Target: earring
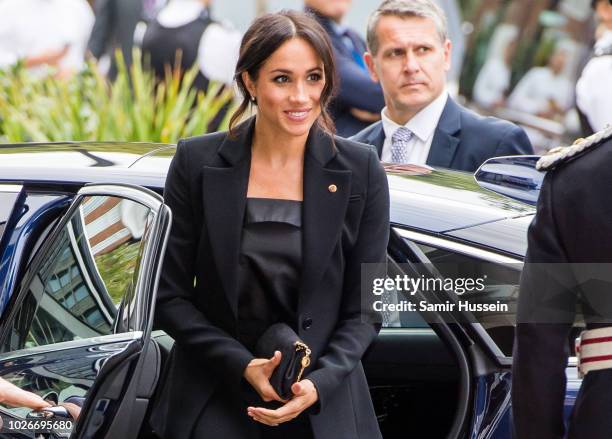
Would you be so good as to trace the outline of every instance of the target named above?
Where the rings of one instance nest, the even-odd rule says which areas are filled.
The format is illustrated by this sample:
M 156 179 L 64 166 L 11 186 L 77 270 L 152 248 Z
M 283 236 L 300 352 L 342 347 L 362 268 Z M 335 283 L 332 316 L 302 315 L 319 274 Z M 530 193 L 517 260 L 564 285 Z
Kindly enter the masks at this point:
M 251 99 L 250 99 L 253 104 L 256 104 L 257 102 L 256 98 L 255 96 L 251 96 Z

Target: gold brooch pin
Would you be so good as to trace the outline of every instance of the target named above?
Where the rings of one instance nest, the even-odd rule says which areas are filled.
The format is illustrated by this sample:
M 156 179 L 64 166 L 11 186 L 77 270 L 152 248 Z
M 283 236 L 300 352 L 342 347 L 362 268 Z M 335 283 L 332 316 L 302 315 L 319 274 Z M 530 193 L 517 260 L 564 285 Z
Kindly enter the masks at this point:
M 334 184 L 332 184 L 328 186 L 328 188 L 329 192 L 334 193 L 337 191 L 337 186 Z

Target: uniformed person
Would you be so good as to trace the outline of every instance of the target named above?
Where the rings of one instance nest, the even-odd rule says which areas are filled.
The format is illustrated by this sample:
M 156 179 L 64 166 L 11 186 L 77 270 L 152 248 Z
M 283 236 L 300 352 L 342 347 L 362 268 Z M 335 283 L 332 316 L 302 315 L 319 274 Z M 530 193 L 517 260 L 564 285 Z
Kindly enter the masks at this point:
M 576 103 L 583 132 L 587 135 L 604 129 L 608 124 L 612 124 L 612 83 L 610 79 L 612 75 L 612 0 L 592 0 L 592 4 L 599 22 L 597 40 L 595 44 L 592 57 L 585 66 L 576 86 Z
M 568 147 L 557 148 L 538 162 L 538 169 L 548 171 L 543 182 L 535 216 L 528 230 L 528 250 L 521 280 L 514 348 L 512 394 L 515 434 L 518 439 L 548 439 L 565 437 L 564 408 L 566 385 L 566 366 L 574 336 L 572 330 L 577 314 L 582 313 L 587 329 L 582 335 L 580 370 L 584 377 L 568 426 L 567 438 L 612 439 L 612 127 Z

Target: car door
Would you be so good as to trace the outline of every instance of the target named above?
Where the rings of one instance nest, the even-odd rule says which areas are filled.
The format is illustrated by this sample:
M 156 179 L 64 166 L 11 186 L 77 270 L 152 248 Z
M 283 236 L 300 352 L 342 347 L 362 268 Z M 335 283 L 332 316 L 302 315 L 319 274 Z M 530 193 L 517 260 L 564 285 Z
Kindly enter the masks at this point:
M 523 264 L 521 257 L 502 254 L 438 235 L 432 235 L 413 230 L 396 229 L 414 258 L 443 278 L 483 279 L 484 289 L 472 292 L 456 291 L 448 292 L 446 299 L 453 301 L 459 300 L 476 305 L 496 305 L 496 309 L 459 311 L 455 313 L 459 328 L 467 333 L 477 346 L 471 353 L 474 366 L 474 397 L 470 430 L 475 437 L 512 438 L 511 423 L 511 376 L 512 354 L 521 271 Z M 568 381 L 565 405 L 566 417 L 570 412 L 580 384 L 576 371 L 576 360 L 573 356 L 569 361 L 567 371 Z M 583 323 L 579 315 L 574 328 L 568 339 L 570 353 L 574 348 L 574 339 L 583 328 Z
M 75 422 L 62 418 L 43 418 L 58 422 L 39 428 L 42 414 L 22 407 L 0 406 L 4 434 L 28 437 L 40 433 L 54 437 L 96 438 L 132 438 L 137 436 L 158 378 L 161 360 L 158 347 L 151 338 L 155 294 L 171 220 L 170 211 L 160 196 L 144 188 L 127 185 L 88 185 L 80 190 L 66 212 L 40 245 L 2 317 L 0 329 L 0 377 L 27 391 L 35 393 L 51 401 L 74 403 L 80 412 Z

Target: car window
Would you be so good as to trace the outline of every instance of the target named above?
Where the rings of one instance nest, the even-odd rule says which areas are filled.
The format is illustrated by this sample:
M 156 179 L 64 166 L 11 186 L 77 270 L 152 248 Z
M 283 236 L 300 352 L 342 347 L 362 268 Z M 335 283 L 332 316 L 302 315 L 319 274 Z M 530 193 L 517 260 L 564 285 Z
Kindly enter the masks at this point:
M 507 311 L 472 310 L 469 316 L 471 321 L 479 323 L 505 356 L 511 357 L 513 345 L 516 322 L 517 303 L 520 289 L 520 277 L 522 264 L 497 263 L 449 250 L 420 243 L 415 243 L 427 258 L 436 268 L 443 278 L 469 278 L 473 279 L 482 278 L 486 279 L 483 291 L 472 291 L 461 295 L 461 300 L 467 300 L 472 303 L 485 305 L 498 304 L 507 305 Z M 574 340 L 582 329 L 581 316 L 578 316 L 576 325 L 568 337 L 568 347 L 571 355 L 575 355 L 574 350 Z
M 484 289 L 463 294 L 461 298 L 480 304 L 493 304 L 497 303 L 506 304 L 508 311 L 471 311 L 476 321 L 480 323 L 500 349 L 507 356 L 511 356 L 516 318 L 516 306 L 518 298 L 521 268 L 521 264 L 499 264 L 447 250 L 417 243 L 427 258 L 436 268 L 444 278 L 469 278 L 474 279 L 485 278 Z
M 2 347 L 4 352 L 68 341 L 130 331 L 134 297 L 143 245 L 143 238 L 150 223 L 152 214 L 148 208 L 133 201 L 116 197 L 102 196 L 86 197 L 55 237 L 53 241 L 43 252 L 42 262 L 30 270 L 30 275 L 25 278 L 20 294 L 21 305 L 12 322 L 9 336 Z

